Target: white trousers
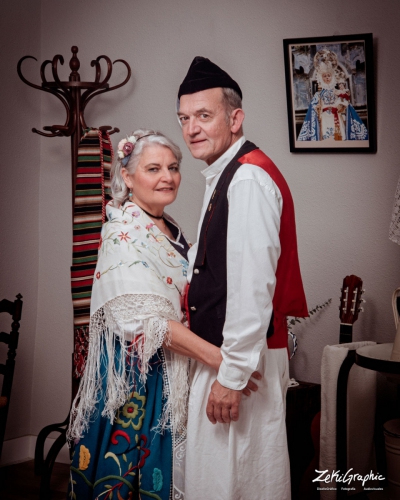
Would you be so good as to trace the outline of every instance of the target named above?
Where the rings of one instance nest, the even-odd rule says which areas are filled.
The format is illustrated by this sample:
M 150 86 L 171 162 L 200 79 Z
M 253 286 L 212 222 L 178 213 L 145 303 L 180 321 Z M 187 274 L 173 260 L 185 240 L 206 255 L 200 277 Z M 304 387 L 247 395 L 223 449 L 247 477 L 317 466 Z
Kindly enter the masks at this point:
M 185 480 L 185 500 L 290 500 L 290 472 L 285 423 L 285 409 L 286 393 L 289 379 L 288 368 L 288 358 L 286 349 L 265 349 L 261 355 L 258 370 L 263 376 L 262 380 L 257 382 L 259 389 L 248 397 L 243 394 L 239 409 L 240 415 L 238 421 L 227 424 L 218 423 L 214 425 L 207 419 L 206 406 L 211 386 L 216 378 L 216 371 L 192 360 L 191 371 L 191 384 L 189 404 L 188 431 Z

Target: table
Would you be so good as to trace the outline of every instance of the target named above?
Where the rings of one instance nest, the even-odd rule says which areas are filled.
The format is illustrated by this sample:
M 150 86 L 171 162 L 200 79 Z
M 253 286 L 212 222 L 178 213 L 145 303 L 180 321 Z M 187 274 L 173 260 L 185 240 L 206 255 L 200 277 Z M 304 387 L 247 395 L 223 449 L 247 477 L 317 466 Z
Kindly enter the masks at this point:
M 350 371 L 353 365 L 356 364 L 364 368 L 376 371 L 388 376 L 395 383 L 400 384 L 400 362 L 390 360 L 393 343 L 384 343 L 364 346 L 349 352 L 347 357 L 344 361 L 338 375 L 337 390 L 336 425 L 336 456 L 337 470 L 347 470 L 347 384 Z M 347 492 L 337 488 L 337 500 L 347 499 Z

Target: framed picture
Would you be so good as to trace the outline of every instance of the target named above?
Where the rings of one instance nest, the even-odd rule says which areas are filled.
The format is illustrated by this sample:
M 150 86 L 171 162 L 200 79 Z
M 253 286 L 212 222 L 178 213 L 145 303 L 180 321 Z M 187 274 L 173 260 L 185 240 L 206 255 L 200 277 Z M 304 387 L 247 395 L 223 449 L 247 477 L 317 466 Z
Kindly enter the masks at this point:
M 373 39 L 372 34 L 310 38 L 284 39 L 284 52 L 290 146 L 290 152 L 376 153 L 375 106 L 373 76 Z

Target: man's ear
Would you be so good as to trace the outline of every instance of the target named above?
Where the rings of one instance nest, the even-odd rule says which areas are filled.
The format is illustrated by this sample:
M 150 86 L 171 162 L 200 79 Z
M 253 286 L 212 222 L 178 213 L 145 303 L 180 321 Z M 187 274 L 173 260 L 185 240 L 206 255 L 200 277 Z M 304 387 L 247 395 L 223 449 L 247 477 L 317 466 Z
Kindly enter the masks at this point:
M 245 116 L 244 111 L 240 108 L 236 108 L 238 109 L 233 110 L 231 114 L 230 121 L 231 119 L 231 132 L 234 134 L 238 133 L 242 126 Z

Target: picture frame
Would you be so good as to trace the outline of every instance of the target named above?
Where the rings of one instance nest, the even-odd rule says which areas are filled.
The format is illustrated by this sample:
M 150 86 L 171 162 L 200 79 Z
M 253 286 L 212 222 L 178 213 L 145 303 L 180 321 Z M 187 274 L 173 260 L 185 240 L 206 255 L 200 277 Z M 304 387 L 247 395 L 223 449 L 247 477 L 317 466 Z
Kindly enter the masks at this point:
M 376 153 L 376 131 L 373 56 L 373 33 L 338 36 L 283 39 L 287 102 L 290 151 L 302 153 Z

